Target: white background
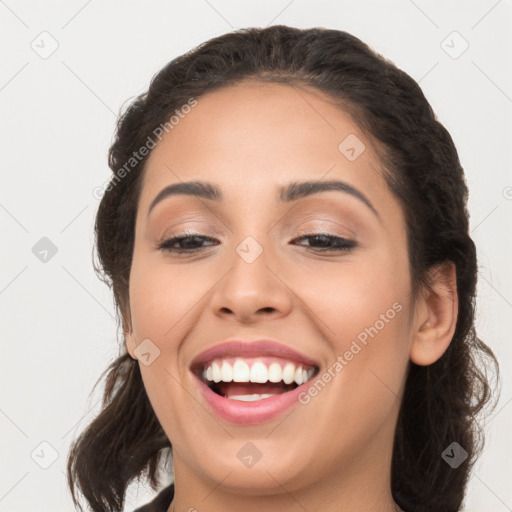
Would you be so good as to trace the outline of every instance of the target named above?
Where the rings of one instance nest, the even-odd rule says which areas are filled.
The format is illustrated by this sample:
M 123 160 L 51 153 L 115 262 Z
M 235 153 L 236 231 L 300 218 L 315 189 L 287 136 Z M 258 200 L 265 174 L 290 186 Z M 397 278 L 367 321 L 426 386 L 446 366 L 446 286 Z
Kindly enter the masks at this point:
M 99 391 L 88 397 L 98 376 L 118 354 L 112 297 L 95 275 L 92 266 L 93 223 L 98 201 L 91 192 L 109 178 L 106 154 L 113 136 L 116 116 L 123 103 L 146 89 L 152 76 L 168 61 L 210 38 L 241 27 L 283 24 L 299 27 L 319 26 L 350 31 L 397 64 L 419 82 L 437 114 L 455 141 L 470 187 L 471 233 L 478 247 L 480 269 L 477 326 L 480 337 L 492 347 L 502 364 L 502 397 L 493 415 L 484 424 L 488 443 L 469 484 L 466 512 L 512 511 L 510 426 L 512 417 L 511 352 L 510 336 L 512 311 L 511 246 L 512 181 L 511 170 L 512 55 L 511 0 L 447 1 L 405 0 L 385 1 L 280 1 L 237 2 L 233 0 L 149 1 L 91 0 L 45 1 L 0 0 L 1 40 L 0 96 L 2 121 L 0 131 L 2 181 L 0 204 L 2 270 L 0 280 L 2 336 L 0 417 L 2 461 L 0 484 L 0 512 L 52 512 L 73 510 L 65 479 L 66 456 L 72 438 L 91 420 L 98 407 Z M 57 253 L 44 264 L 32 253 L 32 247 L 44 236 L 57 246 Z M 125 511 L 150 500 L 154 494 L 132 485 Z M 44 60 L 30 45 L 45 51 L 58 44 L 57 50 Z M 51 463 L 53 450 L 59 455 L 46 470 L 39 466 Z M 457 59 L 453 56 L 464 48 L 464 39 L 470 46 Z

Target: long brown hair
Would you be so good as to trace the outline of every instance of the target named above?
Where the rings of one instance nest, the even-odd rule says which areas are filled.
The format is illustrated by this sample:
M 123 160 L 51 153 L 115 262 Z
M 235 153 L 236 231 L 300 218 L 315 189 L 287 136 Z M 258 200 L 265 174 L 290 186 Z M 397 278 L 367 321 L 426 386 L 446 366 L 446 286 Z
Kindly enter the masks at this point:
M 395 435 L 392 464 L 392 491 L 395 501 L 408 512 L 454 512 L 460 510 L 471 468 L 483 446 L 483 434 L 478 428 L 477 415 L 492 397 L 487 362 L 499 373 L 498 364 L 491 350 L 476 335 L 474 325 L 477 266 L 475 246 L 470 236 L 465 177 L 452 138 L 437 118 L 415 80 L 347 32 L 319 28 L 303 29 L 274 26 L 263 29 L 243 29 L 217 37 L 168 63 L 152 80 L 148 91 L 135 98 L 119 119 L 115 138 L 108 156 L 113 175 L 99 206 L 95 228 L 99 276 L 112 287 L 122 332 L 129 330 L 129 278 L 134 242 L 134 228 L 142 177 L 147 156 L 128 169 L 126 165 L 135 151 L 146 144 L 153 131 L 191 99 L 248 78 L 285 83 L 295 87 L 310 86 L 330 95 L 380 147 L 386 181 L 401 204 L 407 221 L 408 246 L 414 294 L 427 283 L 427 271 L 440 262 L 451 261 L 456 265 L 459 308 L 455 333 L 448 349 L 438 361 L 428 367 L 410 363 Z M 135 479 L 146 476 L 154 490 L 159 485 L 158 470 L 171 459 L 171 445 L 155 415 L 144 388 L 138 364 L 132 361 L 122 340 L 120 357 L 108 367 L 102 410 L 73 443 L 68 460 L 68 480 L 74 502 L 78 506 L 76 488 L 80 490 L 93 512 L 118 511 L 123 507 L 127 486 Z M 455 470 L 440 455 L 454 441 L 468 453 L 468 459 Z

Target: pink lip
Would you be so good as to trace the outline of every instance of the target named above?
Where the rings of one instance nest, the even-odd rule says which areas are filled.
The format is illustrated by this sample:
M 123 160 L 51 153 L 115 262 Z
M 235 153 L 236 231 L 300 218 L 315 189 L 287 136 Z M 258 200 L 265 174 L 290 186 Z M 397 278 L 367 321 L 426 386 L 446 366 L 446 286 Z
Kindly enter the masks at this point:
M 250 342 L 244 342 L 239 340 L 222 342 L 204 351 L 194 358 L 190 366 L 191 368 L 195 369 L 216 358 L 229 357 L 246 357 L 271 356 L 278 357 L 307 366 L 318 366 L 318 363 L 312 359 L 285 345 L 269 340 L 261 340 Z
M 286 410 L 298 402 L 299 395 L 311 385 L 313 379 L 290 391 L 257 401 L 247 402 L 225 398 L 212 391 L 201 379 L 201 370 L 205 364 L 216 358 L 229 357 L 251 357 L 266 356 L 279 357 L 302 365 L 306 367 L 320 367 L 316 361 L 282 344 L 269 340 L 260 340 L 252 342 L 229 341 L 218 344 L 204 351 L 194 358 L 190 366 L 193 375 L 198 384 L 201 393 L 211 410 L 220 418 L 231 423 L 242 424 L 256 424 L 271 420 L 279 416 Z
M 289 408 L 298 402 L 299 395 L 307 389 L 315 378 L 290 391 L 267 398 L 251 402 L 247 402 L 225 398 L 217 394 L 208 387 L 195 373 L 194 376 L 199 385 L 200 391 L 212 411 L 220 418 L 228 422 L 245 425 L 262 423 L 276 418 Z

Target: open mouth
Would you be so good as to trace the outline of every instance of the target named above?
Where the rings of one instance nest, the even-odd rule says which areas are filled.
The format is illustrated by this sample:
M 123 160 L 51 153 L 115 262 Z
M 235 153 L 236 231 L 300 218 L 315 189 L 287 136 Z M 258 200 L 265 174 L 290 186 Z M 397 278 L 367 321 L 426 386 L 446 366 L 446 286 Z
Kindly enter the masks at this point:
M 253 358 L 225 357 L 212 360 L 197 366 L 193 370 L 197 377 L 215 393 L 220 396 L 227 399 L 247 402 L 252 401 L 262 400 L 291 391 L 311 380 L 320 370 L 315 366 L 307 366 L 303 364 L 275 357 L 257 357 Z

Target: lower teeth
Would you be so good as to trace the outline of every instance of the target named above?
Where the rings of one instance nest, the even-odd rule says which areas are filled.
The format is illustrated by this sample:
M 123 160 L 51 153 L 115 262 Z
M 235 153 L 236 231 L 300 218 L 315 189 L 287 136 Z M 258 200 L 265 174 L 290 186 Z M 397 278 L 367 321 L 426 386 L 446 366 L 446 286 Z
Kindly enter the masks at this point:
M 227 396 L 226 398 L 233 400 L 244 401 L 254 401 L 267 398 L 274 396 L 276 395 L 272 394 L 251 394 L 249 395 L 235 395 Z

